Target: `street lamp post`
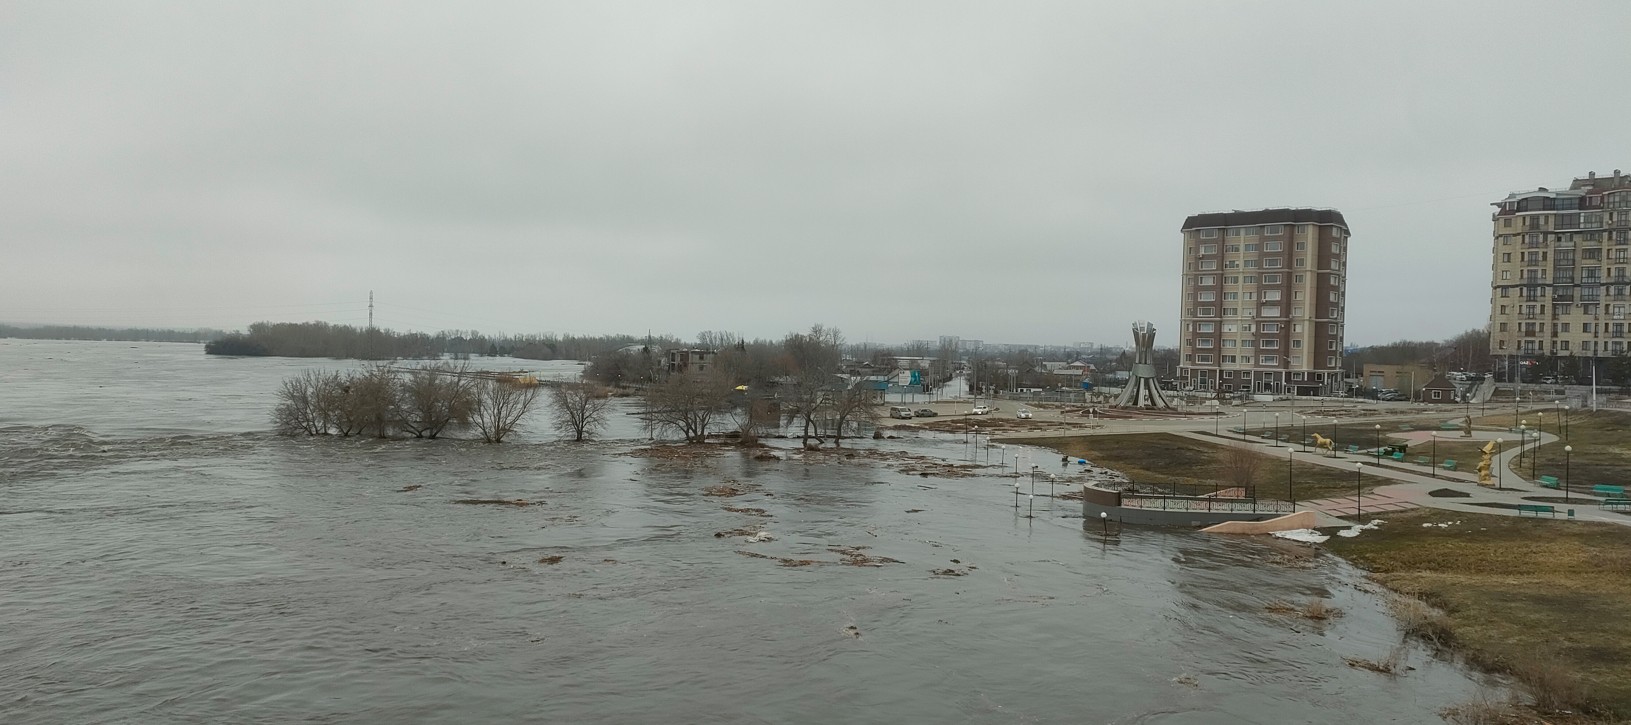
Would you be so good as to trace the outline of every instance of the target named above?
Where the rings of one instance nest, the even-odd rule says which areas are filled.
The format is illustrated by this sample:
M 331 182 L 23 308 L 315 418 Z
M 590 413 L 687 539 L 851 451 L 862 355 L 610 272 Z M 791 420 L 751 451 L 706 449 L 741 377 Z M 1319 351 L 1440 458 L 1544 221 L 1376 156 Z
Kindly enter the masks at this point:
M 1380 466 L 1380 428 L 1381 428 L 1380 424 L 1374 424 L 1373 428 L 1374 432 L 1374 440 L 1375 444 L 1374 453 L 1376 461 L 1376 465 Z
M 1565 474 L 1563 484 L 1566 502 L 1570 500 L 1569 474 L 1570 460 L 1572 452 L 1572 446 L 1567 444 L 1564 448 L 1565 454 Z
M 1279 427 L 1280 413 L 1276 412 L 1274 415 L 1274 438 L 1273 447 L 1280 447 L 1279 434 Z
M 1355 470 L 1356 474 L 1356 515 L 1360 523 L 1363 523 L 1362 504 L 1362 486 L 1361 482 L 1363 463 L 1356 462 L 1356 466 Z
M 1504 463 L 1497 466 L 1497 490 L 1502 490 L 1502 482 L 1504 478 L 1503 470 L 1505 467 Z M 1496 441 L 1498 448 L 1496 456 L 1496 461 L 1499 465 L 1502 453 L 1504 453 L 1504 438 L 1497 438 Z
M 1244 443 L 1247 439 L 1247 431 L 1249 430 L 1248 419 L 1248 412 L 1243 406 L 1242 411 L 1242 423 L 1241 428 L 1242 440 Z
M 1293 487 L 1293 456 L 1295 451 L 1288 448 L 1287 471 L 1287 491 L 1292 511 L 1295 512 L 1295 499 Z
M 1432 432 L 1431 443 L 1432 450 L 1430 464 L 1430 473 L 1431 477 L 1436 478 L 1436 469 L 1437 465 L 1436 452 L 1436 446 L 1437 432 Z
M 1563 430 L 1565 441 L 1569 440 L 1570 407 L 1567 403 L 1562 406 L 1562 412 Z
M 1527 433 L 1527 421 L 1525 419 L 1520 422 L 1519 430 L 1520 434 L 1520 446 L 1518 454 L 1518 465 L 1520 476 L 1523 461 L 1526 453 Z

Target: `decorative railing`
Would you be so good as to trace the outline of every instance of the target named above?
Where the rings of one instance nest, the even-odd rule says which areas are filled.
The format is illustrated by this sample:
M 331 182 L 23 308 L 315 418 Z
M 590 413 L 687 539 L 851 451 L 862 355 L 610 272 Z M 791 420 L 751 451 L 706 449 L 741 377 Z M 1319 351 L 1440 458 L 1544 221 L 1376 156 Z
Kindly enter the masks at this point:
M 1292 513 L 1295 509 L 1293 503 L 1282 501 L 1228 498 L 1132 495 L 1124 493 L 1120 502 L 1123 507 L 1155 510 L 1238 513 Z

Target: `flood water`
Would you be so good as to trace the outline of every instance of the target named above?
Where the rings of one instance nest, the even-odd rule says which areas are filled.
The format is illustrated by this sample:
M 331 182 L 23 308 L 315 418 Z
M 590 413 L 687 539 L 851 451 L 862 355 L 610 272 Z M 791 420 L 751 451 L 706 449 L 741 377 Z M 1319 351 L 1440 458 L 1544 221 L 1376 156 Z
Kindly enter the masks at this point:
M 1327 556 L 1306 569 L 1269 562 L 1279 550 L 1269 542 L 1130 527 L 1117 545 L 1083 531 L 1079 507 L 1038 498 L 1033 519 L 1015 510 L 1010 478 L 921 478 L 864 456 L 825 463 L 757 460 L 732 452 L 691 464 L 625 455 L 647 441 L 636 419 L 622 414 L 602 442 L 560 443 L 536 426 L 511 443 L 289 439 L 268 434 L 267 413 L 280 380 L 306 367 L 347 367 L 338 361 L 207 358 L 199 345 L 0 340 L 0 721 L 7 723 L 183 722 L 1238 723 L 1437 722 L 1437 709 L 1472 696 L 1478 678 L 1412 649 L 1407 674 L 1393 678 L 1346 666 L 1343 656 L 1384 659 L 1400 636 L 1356 571 Z M 1324 625 L 1265 612 L 1268 601 L 1328 597 L 1347 614 Z M 961 439 L 854 441 L 856 449 L 961 456 Z M 877 567 L 848 566 L 830 547 L 863 547 L 866 554 L 900 560 Z M 575 364 L 498 360 L 483 365 L 573 374 Z M 760 524 L 777 539 L 756 543 L 714 533 Z M 527 507 L 457 504 L 462 499 L 527 499 Z M 708 497 L 702 489 L 730 481 L 747 495 Z M 769 517 L 726 511 L 725 506 L 763 509 Z M 774 557 L 818 562 L 784 567 Z

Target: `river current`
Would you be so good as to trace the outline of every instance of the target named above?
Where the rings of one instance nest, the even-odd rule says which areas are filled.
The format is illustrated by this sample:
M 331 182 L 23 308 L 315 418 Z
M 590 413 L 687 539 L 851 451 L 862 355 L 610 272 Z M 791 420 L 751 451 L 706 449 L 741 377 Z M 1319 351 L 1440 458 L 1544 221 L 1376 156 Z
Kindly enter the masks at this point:
M 774 461 L 730 451 L 693 461 L 629 456 L 648 436 L 626 405 L 599 442 L 557 442 L 538 417 L 518 438 L 497 446 L 473 442 L 282 438 L 269 434 L 268 412 L 281 379 L 309 367 L 348 368 L 346 361 L 211 358 L 198 345 L 0 340 L 0 721 L 7 723 L 398 722 L 1021 723 L 1425 723 L 1480 688 L 1479 678 L 1412 647 L 1397 678 L 1347 666 L 1343 657 L 1384 659 L 1401 639 L 1382 602 L 1354 569 L 1326 555 L 1298 567 L 1272 542 L 1130 526 L 1116 545 L 1084 529 L 1078 505 L 1043 497 L 1015 508 L 1012 483 L 994 466 L 969 479 L 917 475 L 879 456 L 962 456 L 962 439 L 931 436 L 846 442 L 863 455 L 806 462 L 782 444 Z M 1326 596 L 1346 614 L 1323 624 L 1265 611 L 1268 602 Z M 575 363 L 481 359 L 480 366 L 572 376 Z M 715 534 L 743 528 L 768 530 L 774 541 Z M 527 500 L 528 506 L 460 504 L 468 500 Z M 733 498 L 705 495 L 721 484 L 746 492 Z M 895 561 L 855 567 L 858 555 Z

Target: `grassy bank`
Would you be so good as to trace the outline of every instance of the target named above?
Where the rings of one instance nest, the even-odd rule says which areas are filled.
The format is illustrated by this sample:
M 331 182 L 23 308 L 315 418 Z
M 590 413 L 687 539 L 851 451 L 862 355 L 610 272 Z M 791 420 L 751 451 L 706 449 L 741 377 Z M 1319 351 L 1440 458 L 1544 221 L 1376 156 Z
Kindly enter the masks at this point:
M 1138 483 L 1171 483 L 1233 486 L 1229 468 L 1230 442 L 1221 439 L 1215 444 L 1163 433 L 1049 438 L 1008 438 L 1003 441 L 1049 448 L 1126 474 Z M 1284 500 L 1291 495 L 1298 501 L 1355 493 L 1356 483 L 1352 470 L 1336 469 L 1295 460 L 1312 454 L 1292 453 L 1291 488 L 1287 488 L 1287 449 L 1283 449 L 1277 456 L 1264 456 L 1251 478 L 1260 498 Z M 1390 481 L 1365 474 L 1359 483 L 1366 490 Z
M 1569 455 L 1567 475 L 1575 490 L 1589 490 L 1592 484 L 1631 486 L 1631 413 L 1599 411 L 1571 414 L 1568 428 L 1568 440 L 1541 445 L 1532 467 L 1537 475 L 1553 475 L 1563 480 L 1565 473 L 1565 444 L 1574 448 Z M 1558 428 L 1553 420 L 1547 420 L 1546 433 L 1559 434 Z M 1529 476 L 1531 463 L 1526 455 L 1523 465 L 1523 476 Z M 1517 470 L 1518 463 L 1514 460 L 1513 469 Z
M 1396 591 L 1421 598 L 1444 612 L 1443 616 L 1407 616 L 1406 628 L 1440 640 L 1478 667 L 1514 674 L 1539 697 L 1566 707 L 1591 706 L 1620 718 L 1631 718 L 1631 605 L 1631 527 L 1417 509 L 1389 515 L 1381 529 L 1356 538 L 1333 538 L 1325 546 L 1368 570 L 1377 581 Z

